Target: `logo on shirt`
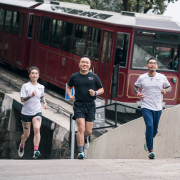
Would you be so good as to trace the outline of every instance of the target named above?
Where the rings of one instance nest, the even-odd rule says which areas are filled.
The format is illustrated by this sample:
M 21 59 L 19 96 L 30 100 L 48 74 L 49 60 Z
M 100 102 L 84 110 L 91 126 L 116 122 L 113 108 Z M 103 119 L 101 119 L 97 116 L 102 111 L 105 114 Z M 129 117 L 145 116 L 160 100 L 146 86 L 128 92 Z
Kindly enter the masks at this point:
M 160 82 L 162 80 L 160 79 L 156 79 L 156 82 Z
M 89 80 L 93 80 L 95 78 L 91 77 L 88 77 Z

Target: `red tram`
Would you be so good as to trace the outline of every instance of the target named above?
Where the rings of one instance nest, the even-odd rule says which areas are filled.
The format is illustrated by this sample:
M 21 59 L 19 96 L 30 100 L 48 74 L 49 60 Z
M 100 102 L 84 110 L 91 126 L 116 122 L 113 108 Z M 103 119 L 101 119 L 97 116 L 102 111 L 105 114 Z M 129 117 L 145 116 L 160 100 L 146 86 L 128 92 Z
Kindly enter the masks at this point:
M 0 59 L 5 62 L 10 64 L 20 69 L 26 69 L 28 66 L 30 53 L 29 48 L 30 50 L 31 36 L 32 30 L 33 16 L 32 12 L 33 8 L 39 5 L 40 3 L 35 2 L 31 1 L 20 1 L 0 0 Z
M 26 0 L 26 7 L 23 7 L 23 1 L 17 0 L 10 4 L 7 0 L 0 0 L 0 48 L 1 50 L 0 59 L 21 69 L 25 69 L 29 66 L 35 65 L 41 69 L 41 79 L 51 83 L 61 88 L 65 89 L 65 83 L 67 83 L 69 78 L 72 73 L 79 71 L 78 65 L 80 56 L 84 54 L 88 54 L 92 61 L 92 66 L 96 74 L 98 74 L 103 84 L 105 91 L 103 98 L 107 100 L 111 98 L 111 92 L 113 67 L 119 63 L 119 88 L 117 100 L 125 103 L 134 104 L 139 100 L 135 95 L 133 91 L 133 85 L 139 75 L 146 72 L 146 60 L 153 55 L 158 61 L 159 71 L 166 75 L 173 88 L 172 92 L 164 96 L 164 101 L 168 105 L 175 105 L 180 103 L 179 79 L 180 75 L 179 71 L 180 45 L 180 25 L 167 17 L 128 12 L 116 13 L 89 9 L 89 6 L 86 6 L 62 2 L 58 5 L 48 4 L 29 1 L 32 4 L 28 6 Z M 15 23 L 19 29 L 16 29 L 16 35 L 13 34 L 13 29 Z M 14 19 L 14 12 L 20 13 Z M 10 30 L 7 32 L 7 27 L 8 22 Z M 32 33 L 32 38 L 27 36 Z

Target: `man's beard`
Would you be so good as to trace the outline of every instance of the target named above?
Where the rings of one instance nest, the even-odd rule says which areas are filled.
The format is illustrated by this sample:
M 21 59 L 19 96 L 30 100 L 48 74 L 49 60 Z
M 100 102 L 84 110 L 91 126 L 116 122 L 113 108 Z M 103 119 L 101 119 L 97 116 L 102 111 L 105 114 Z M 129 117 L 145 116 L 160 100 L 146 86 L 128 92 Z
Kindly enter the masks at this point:
M 156 70 L 149 70 L 149 72 L 152 72 L 150 73 L 155 72 L 156 72 Z

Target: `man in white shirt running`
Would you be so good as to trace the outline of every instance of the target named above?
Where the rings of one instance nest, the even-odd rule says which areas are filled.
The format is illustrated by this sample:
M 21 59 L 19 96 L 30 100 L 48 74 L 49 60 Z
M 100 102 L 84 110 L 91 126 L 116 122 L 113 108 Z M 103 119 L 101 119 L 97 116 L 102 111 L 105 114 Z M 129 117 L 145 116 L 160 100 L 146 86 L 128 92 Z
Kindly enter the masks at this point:
M 149 153 L 148 155 L 149 159 L 154 159 L 155 155 L 153 151 L 153 139 L 156 135 L 158 132 L 158 127 L 160 116 L 161 116 L 162 108 L 163 95 L 167 93 L 171 92 L 172 88 L 166 77 L 162 74 L 155 72 L 158 68 L 157 61 L 155 58 L 150 58 L 147 62 L 146 68 L 147 67 L 148 68 L 148 72 L 139 76 L 139 77 L 135 83 L 133 89 L 134 87 L 134 91 L 141 100 L 141 109 L 142 113 L 146 126 L 146 146 Z M 139 90 L 140 86 L 142 88 L 141 93 Z

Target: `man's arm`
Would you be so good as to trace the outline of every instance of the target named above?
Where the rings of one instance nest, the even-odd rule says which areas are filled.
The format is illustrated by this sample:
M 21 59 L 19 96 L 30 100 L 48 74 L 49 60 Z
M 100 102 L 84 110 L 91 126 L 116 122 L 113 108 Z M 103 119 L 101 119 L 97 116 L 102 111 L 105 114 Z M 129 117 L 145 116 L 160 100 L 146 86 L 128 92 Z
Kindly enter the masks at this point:
M 164 94 L 170 93 L 172 90 L 172 88 L 173 87 L 170 86 L 166 87 L 166 88 L 161 90 L 161 93 Z
M 139 86 L 138 88 L 135 84 L 133 87 L 134 92 L 137 94 L 139 91 Z
M 172 91 L 172 87 L 170 86 L 168 87 L 166 87 L 166 93 L 170 93 Z
M 71 102 L 73 102 L 75 98 L 76 97 L 72 96 L 72 87 L 71 87 L 68 85 L 66 90 Z
M 138 88 L 135 84 L 133 87 L 133 89 L 136 94 L 140 99 L 140 100 L 144 99 L 145 95 L 144 94 L 139 92 L 139 86 Z
M 103 87 L 97 90 L 97 94 L 100 95 L 104 93 L 104 88 Z
M 96 91 L 92 90 L 94 89 L 89 89 L 89 92 L 91 96 L 95 96 L 100 95 L 104 93 L 104 88 L 101 88 Z

